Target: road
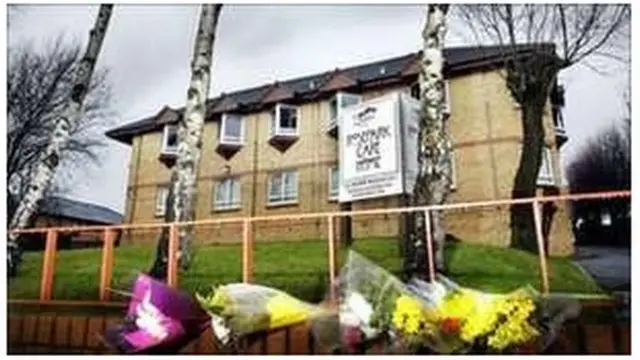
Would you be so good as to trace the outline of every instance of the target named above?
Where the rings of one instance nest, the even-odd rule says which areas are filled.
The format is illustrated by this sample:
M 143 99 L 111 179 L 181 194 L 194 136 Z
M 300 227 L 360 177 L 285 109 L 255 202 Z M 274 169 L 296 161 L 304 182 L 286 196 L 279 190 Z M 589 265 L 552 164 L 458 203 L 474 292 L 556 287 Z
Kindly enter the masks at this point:
M 576 248 L 576 252 L 574 256 L 574 261 L 593 277 L 594 279 L 602 288 L 613 292 L 619 300 L 619 308 L 615 315 L 621 319 L 630 319 L 631 283 L 631 258 L 630 249 L 598 246 L 581 246 Z
M 630 249 L 626 248 L 618 248 L 598 246 L 581 246 L 576 248 L 576 253 L 573 260 L 586 271 L 605 289 L 615 291 L 629 291 L 631 282 L 631 258 Z

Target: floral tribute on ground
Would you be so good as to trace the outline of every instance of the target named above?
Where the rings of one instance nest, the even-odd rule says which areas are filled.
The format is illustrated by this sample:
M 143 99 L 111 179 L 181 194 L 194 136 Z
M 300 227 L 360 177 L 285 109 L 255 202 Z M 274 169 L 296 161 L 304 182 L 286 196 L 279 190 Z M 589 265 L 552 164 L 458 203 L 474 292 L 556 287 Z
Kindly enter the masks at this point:
M 260 333 L 308 322 L 311 326 L 314 337 L 319 345 L 336 345 L 339 341 L 339 330 L 337 313 L 329 308 L 304 302 L 282 291 L 261 285 L 241 283 L 236 283 L 213 287 L 211 292 L 205 295 L 195 294 L 201 306 L 210 314 L 215 339 L 221 347 L 234 347 L 238 345 L 240 339 L 252 334 Z
M 345 333 L 352 334 L 344 339 L 346 348 L 352 351 L 363 344 L 376 340 L 385 343 L 388 352 L 431 353 L 449 354 L 464 353 L 496 354 L 541 353 L 553 342 L 558 332 L 566 320 L 578 315 L 580 307 L 579 302 L 560 297 L 544 297 L 531 287 L 526 286 L 506 294 L 492 294 L 462 287 L 440 274 L 432 283 L 413 278 L 406 284 L 369 260 L 355 252 L 351 251 L 340 275 L 340 294 L 341 298 L 340 319 Z

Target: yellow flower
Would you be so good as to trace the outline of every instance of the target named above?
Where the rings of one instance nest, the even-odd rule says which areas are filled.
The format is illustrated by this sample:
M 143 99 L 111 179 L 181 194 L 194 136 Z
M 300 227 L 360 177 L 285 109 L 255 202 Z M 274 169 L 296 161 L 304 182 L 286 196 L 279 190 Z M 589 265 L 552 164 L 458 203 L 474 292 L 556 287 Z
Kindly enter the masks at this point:
M 463 319 L 469 316 L 473 311 L 478 300 L 477 296 L 473 291 L 463 290 L 453 294 L 446 300 L 442 302 L 438 308 L 439 313 L 442 318 L 458 318 Z
M 270 328 L 277 328 L 294 324 L 306 320 L 311 314 L 311 309 L 300 301 L 290 296 L 282 294 L 279 294 L 269 299 L 266 307 L 270 317 Z
M 392 323 L 395 328 L 408 334 L 414 335 L 419 333 L 424 326 L 426 318 L 425 310 L 421 303 L 412 297 L 406 295 L 402 295 L 396 299 L 395 307 L 392 318 Z

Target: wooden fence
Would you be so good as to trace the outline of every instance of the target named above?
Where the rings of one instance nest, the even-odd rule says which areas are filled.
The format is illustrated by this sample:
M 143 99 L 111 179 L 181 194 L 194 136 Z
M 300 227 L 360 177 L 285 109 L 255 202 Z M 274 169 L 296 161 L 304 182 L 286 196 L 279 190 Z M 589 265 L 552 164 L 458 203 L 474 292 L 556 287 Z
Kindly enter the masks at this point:
M 56 302 L 52 297 L 58 234 L 76 231 L 103 231 L 103 246 L 99 288 L 99 302 L 61 302 L 68 306 L 87 306 L 97 308 L 107 306 L 124 308 L 123 304 L 109 303 L 114 257 L 115 231 L 131 229 L 155 229 L 169 227 L 169 252 L 167 282 L 173 287 L 178 287 L 178 230 L 180 226 L 193 225 L 243 223 L 242 265 L 244 282 L 251 282 L 253 270 L 253 255 L 254 241 L 252 233 L 253 224 L 260 222 L 307 219 L 328 219 L 328 258 L 330 283 L 335 284 L 338 269 L 335 221 L 344 216 L 352 217 L 369 215 L 398 214 L 421 211 L 428 215 L 431 211 L 491 207 L 519 204 L 530 204 L 533 209 L 540 256 L 541 290 L 544 294 L 549 292 L 549 278 L 541 226 L 540 204 L 547 202 L 604 199 L 608 198 L 631 197 L 630 191 L 591 194 L 567 195 L 522 199 L 514 199 L 417 207 L 353 211 L 226 219 L 207 219 L 181 223 L 159 224 L 126 224 L 114 226 L 97 226 L 67 227 L 9 230 L 13 233 L 47 234 L 40 285 L 40 299 L 36 301 L 9 299 L 10 308 L 17 305 L 37 310 L 35 313 L 17 313 L 10 311 L 7 327 L 9 353 L 110 353 L 98 336 L 107 327 L 118 322 L 123 315 L 64 315 L 54 310 Z M 567 325 L 551 351 L 555 353 L 590 354 L 630 354 L 630 324 L 589 324 L 577 323 Z M 246 353 L 267 354 L 314 354 L 323 352 L 315 346 L 307 326 L 297 326 L 266 334 L 246 347 Z M 220 353 L 213 344 L 210 332 L 205 332 L 202 336 L 184 349 L 184 353 L 211 354 Z M 434 276 L 433 258 L 428 257 L 429 275 Z M 430 216 L 425 216 L 425 228 L 430 229 Z M 336 301 L 335 287 L 331 286 L 331 300 Z M 432 240 L 428 231 L 427 243 L 430 247 Z
M 56 313 L 55 308 L 50 308 L 49 311 L 34 314 L 26 313 L 9 315 L 7 327 L 9 354 L 112 354 L 116 353 L 102 342 L 100 334 L 104 333 L 105 329 L 122 321 L 122 315 L 77 315 Z M 631 354 L 630 323 L 582 323 L 579 318 L 578 322 L 567 323 L 548 353 L 557 354 Z M 242 354 L 329 354 L 330 350 L 319 345 L 315 340 L 307 323 L 257 335 L 243 344 Z M 215 346 L 210 328 L 181 351 L 185 354 L 224 354 Z M 375 346 L 369 351 L 373 354 L 383 354 L 382 346 Z M 122 314 L 126 310 L 122 304 Z

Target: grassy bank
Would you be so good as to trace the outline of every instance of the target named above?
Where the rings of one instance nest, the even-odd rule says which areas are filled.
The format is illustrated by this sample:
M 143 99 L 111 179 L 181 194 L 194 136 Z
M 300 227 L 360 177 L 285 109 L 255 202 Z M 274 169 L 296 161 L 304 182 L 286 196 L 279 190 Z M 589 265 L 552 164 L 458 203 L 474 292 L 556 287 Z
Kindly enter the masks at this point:
M 308 301 L 318 301 L 326 294 L 327 274 L 327 249 L 325 241 L 313 240 L 301 242 L 258 243 L 254 252 L 254 282 L 281 289 Z M 539 265 L 537 256 L 517 250 L 459 243 L 447 245 L 446 255 L 451 277 L 463 285 L 494 292 L 505 292 L 526 284 L 539 285 Z M 97 300 L 101 257 L 101 249 L 85 249 L 58 252 L 54 285 L 54 299 Z M 180 275 L 180 287 L 192 292 L 205 290 L 215 284 L 241 281 L 241 247 L 237 245 L 198 246 L 194 261 L 188 272 Z M 138 272 L 148 270 L 152 261 L 155 248 L 151 245 L 123 245 L 116 249 L 112 287 L 116 289 L 129 290 Z M 602 291 L 594 282 L 567 259 L 553 258 L 549 261 L 552 291 L 578 293 L 601 293 Z M 25 253 L 18 278 L 9 280 L 8 297 L 18 299 L 34 299 L 38 297 L 41 272 L 42 253 Z M 393 239 L 376 239 L 358 239 L 352 248 L 391 271 L 398 274 L 402 267 L 402 262 L 398 255 L 397 244 Z M 340 251 L 340 262 L 344 260 L 347 251 Z

